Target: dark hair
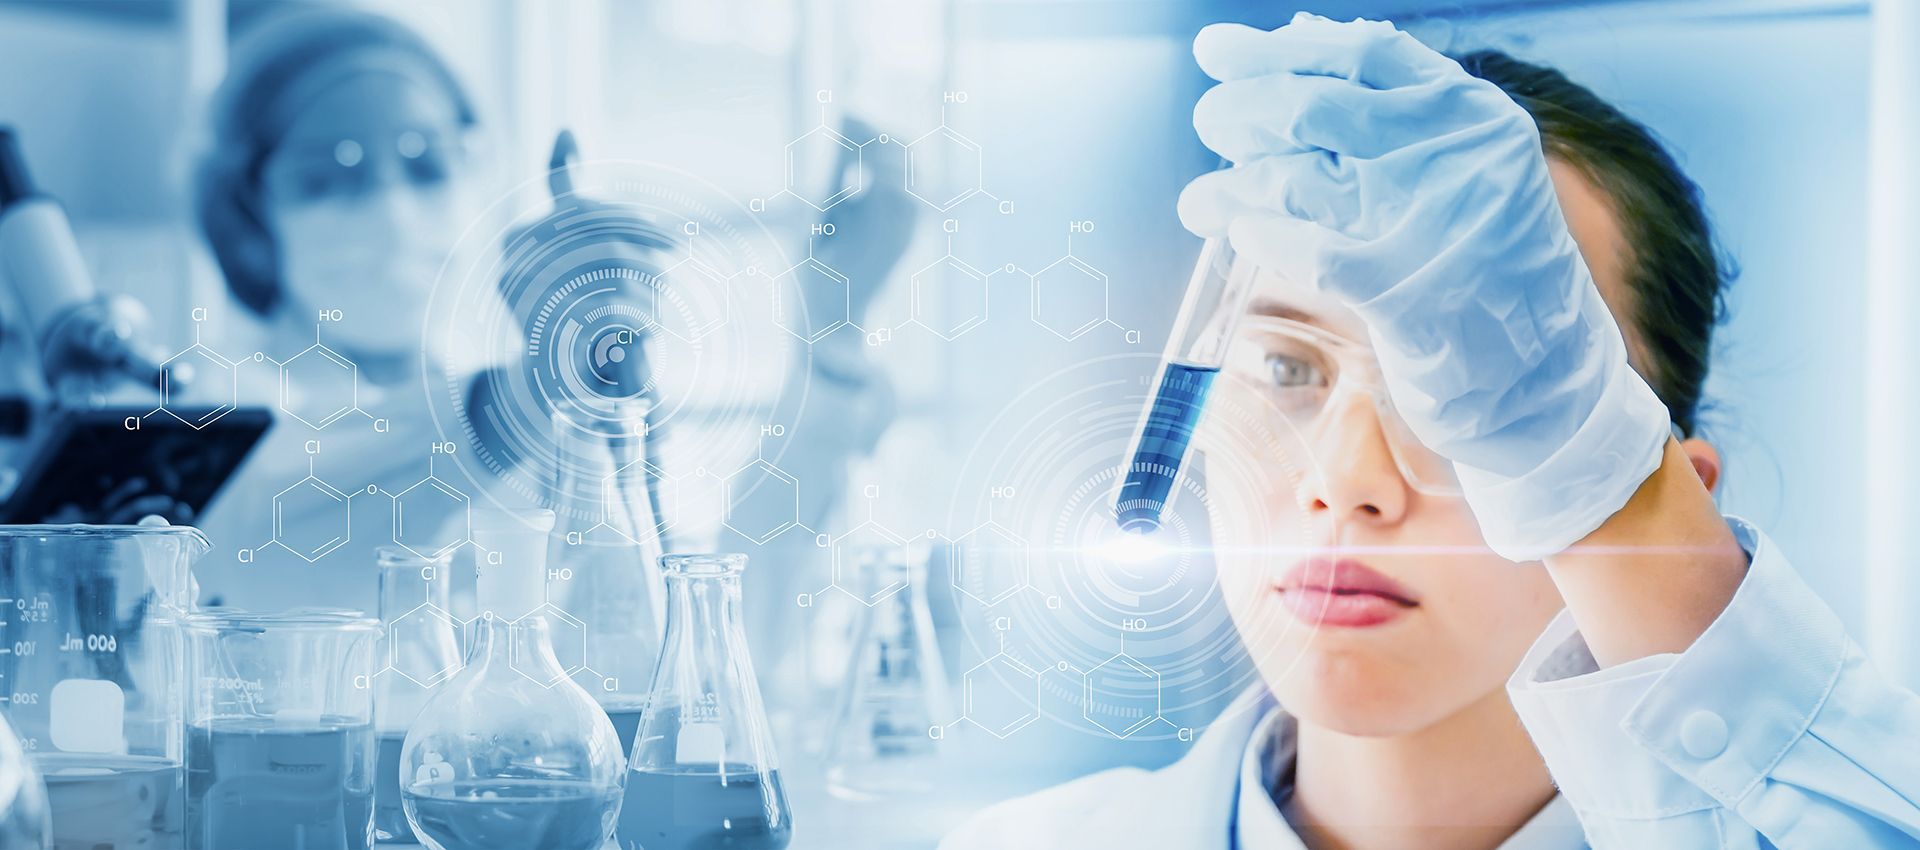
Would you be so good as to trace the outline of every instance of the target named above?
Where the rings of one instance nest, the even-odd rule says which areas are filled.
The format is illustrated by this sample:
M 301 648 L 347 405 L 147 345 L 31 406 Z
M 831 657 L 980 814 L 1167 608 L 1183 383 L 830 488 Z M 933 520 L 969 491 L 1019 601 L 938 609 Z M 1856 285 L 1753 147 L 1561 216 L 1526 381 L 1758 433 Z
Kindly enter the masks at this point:
M 427 77 L 440 83 L 452 100 L 462 127 L 475 126 L 477 118 L 468 96 L 451 69 L 423 39 L 397 22 L 373 14 L 345 8 L 304 6 L 267 15 L 241 34 L 234 58 L 245 61 L 244 68 L 232 70 L 213 99 L 212 146 L 197 166 L 194 211 L 230 291 L 240 303 L 260 316 L 270 313 L 284 296 L 277 253 L 259 196 L 261 166 L 278 145 L 290 117 L 283 114 L 285 94 L 306 71 L 341 56 L 371 49 L 390 49 L 421 67 Z
M 1687 177 L 1658 139 L 1644 126 L 1555 69 L 1522 61 L 1499 51 L 1482 50 L 1455 57 L 1469 74 L 1495 84 L 1534 118 L 1545 151 L 1579 169 L 1606 194 L 1622 228 L 1630 252 L 1625 267 L 1626 283 L 1634 303 L 1619 323 L 1630 326 L 1650 357 L 1636 367 L 1668 408 L 1673 421 L 1686 436 L 1694 434 L 1709 363 L 1712 331 L 1725 315 L 1724 291 L 1736 272 L 1720 262 L 1697 184 Z

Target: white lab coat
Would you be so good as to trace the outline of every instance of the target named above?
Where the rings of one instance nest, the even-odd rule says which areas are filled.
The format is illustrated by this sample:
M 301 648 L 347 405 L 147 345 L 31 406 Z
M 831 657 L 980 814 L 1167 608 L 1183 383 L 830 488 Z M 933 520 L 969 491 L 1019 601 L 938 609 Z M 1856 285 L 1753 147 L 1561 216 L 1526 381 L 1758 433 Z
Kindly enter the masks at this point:
M 1201 850 L 1304 850 L 1304 844 L 1287 824 L 1269 792 L 1276 769 L 1292 762 L 1292 719 L 1281 711 L 1262 685 L 1237 699 L 1176 764 L 1155 771 L 1127 768 L 1106 771 L 991 808 L 943 840 L 939 850 L 1011 850 L 1015 848 Z M 1556 797 L 1497 850 L 1578 850 L 1585 847 L 1578 821 L 1563 799 Z
M 1920 698 L 1874 671 L 1832 613 L 1800 579 L 1770 541 L 1744 521 L 1728 518 L 1752 563 L 1730 605 L 1686 653 L 1649 657 L 1599 671 L 1569 616 L 1564 612 L 1546 629 L 1509 683 L 1509 695 L 1591 845 L 1596 848 L 1920 848 Z M 985 848 L 1230 848 L 1239 818 L 1240 775 L 1261 714 L 1236 703 L 1179 762 L 1158 771 L 1111 770 L 991 808 L 947 838 L 942 850 Z M 1530 824 L 1523 832 L 1548 841 L 1570 838 L 1566 830 Z

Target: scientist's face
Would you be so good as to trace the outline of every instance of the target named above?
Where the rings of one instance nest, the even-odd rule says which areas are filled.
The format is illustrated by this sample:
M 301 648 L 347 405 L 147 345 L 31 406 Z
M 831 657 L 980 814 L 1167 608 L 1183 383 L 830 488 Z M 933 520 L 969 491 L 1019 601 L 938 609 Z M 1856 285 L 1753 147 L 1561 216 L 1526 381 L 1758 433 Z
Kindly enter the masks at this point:
M 1284 707 L 1302 721 L 1356 736 L 1391 736 L 1421 730 L 1487 699 L 1504 699 L 1502 688 L 1525 652 L 1563 604 L 1542 566 L 1507 562 L 1487 548 L 1466 502 L 1421 478 L 1419 452 L 1372 394 L 1342 391 L 1331 396 L 1319 413 L 1320 427 L 1300 429 L 1274 453 L 1309 456 L 1265 457 L 1266 478 L 1289 483 L 1269 489 L 1255 527 L 1273 530 L 1265 541 L 1217 540 L 1220 580 L 1229 610 L 1264 679 Z M 1236 349 L 1206 430 L 1214 430 L 1214 410 L 1277 410 L 1272 388 L 1313 382 L 1318 370 L 1282 337 L 1242 334 Z M 1605 298 L 1619 314 L 1623 289 L 1620 231 L 1603 197 L 1580 172 L 1554 162 L 1553 174 L 1572 232 Z M 1349 308 L 1310 288 L 1268 275 L 1257 281 L 1253 312 L 1286 318 L 1327 334 L 1331 350 L 1347 343 L 1368 354 L 1364 324 Z M 1249 359 L 1269 372 L 1252 381 L 1234 376 L 1246 374 Z M 1209 474 L 1224 461 L 1242 462 L 1241 451 L 1230 459 L 1207 458 Z
M 461 215 L 464 131 L 450 97 L 430 85 L 389 73 L 363 73 L 346 77 L 320 93 L 292 121 L 283 139 L 264 164 L 262 180 L 289 308 L 305 319 L 321 309 L 341 308 L 345 321 L 328 327 L 328 337 L 369 353 L 400 353 L 419 349 L 427 295 L 467 220 Z

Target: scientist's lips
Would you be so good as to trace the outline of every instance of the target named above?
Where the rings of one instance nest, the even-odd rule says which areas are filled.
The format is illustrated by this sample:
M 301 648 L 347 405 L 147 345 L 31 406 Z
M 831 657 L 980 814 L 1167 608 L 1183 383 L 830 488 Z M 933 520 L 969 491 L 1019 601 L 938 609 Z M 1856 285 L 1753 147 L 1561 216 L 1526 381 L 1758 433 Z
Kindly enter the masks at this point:
M 1303 561 L 1290 570 L 1276 586 L 1283 603 L 1294 616 L 1310 624 L 1355 628 L 1381 625 L 1393 621 L 1419 605 L 1417 598 L 1397 582 L 1357 561 L 1316 558 Z

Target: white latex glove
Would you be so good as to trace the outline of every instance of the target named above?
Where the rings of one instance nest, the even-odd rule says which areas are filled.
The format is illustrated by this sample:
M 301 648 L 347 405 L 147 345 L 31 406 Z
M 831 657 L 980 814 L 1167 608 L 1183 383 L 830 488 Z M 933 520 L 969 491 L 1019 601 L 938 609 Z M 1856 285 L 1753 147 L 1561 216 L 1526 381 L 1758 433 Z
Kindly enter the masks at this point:
M 1193 119 L 1201 141 L 1235 165 L 1193 180 L 1179 200 L 1182 222 L 1202 237 L 1228 236 L 1235 251 L 1286 277 L 1321 288 L 1351 306 L 1365 321 L 1393 402 L 1421 442 L 1452 461 L 1488 545 L 1510 560 L 1536 560 L 1585 537 L 1621 508 L 1659 463 L 1670 426 L 1666 408 L 1628 364 L 1623 339 L 1565 225 L 1534 123 L 1505 93 L 1385 22 L 1340 23 L 1304 14 L 1271 33 L 1239 25 L 1212 25 L 1200 31 L 1193 50 L 1202 69 L 1219 82 L 1200 99 Z

